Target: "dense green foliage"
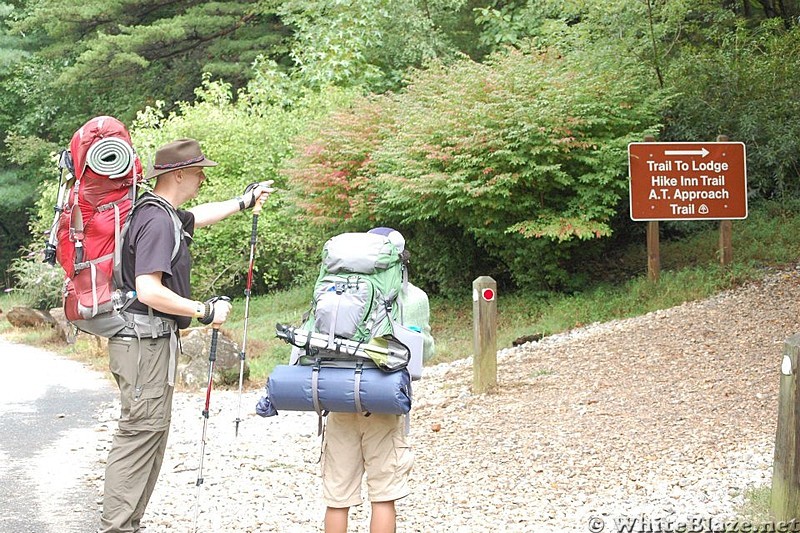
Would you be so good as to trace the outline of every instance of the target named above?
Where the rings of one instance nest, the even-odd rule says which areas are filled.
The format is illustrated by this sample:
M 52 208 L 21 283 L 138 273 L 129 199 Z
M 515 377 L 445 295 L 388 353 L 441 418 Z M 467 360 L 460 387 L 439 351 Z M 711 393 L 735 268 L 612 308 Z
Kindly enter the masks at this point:
M 375 221 L 417 229 L 410 242 L 430 243 L 441 227 L 451 228 L 474 246 L 478 254 L 506 266 L 516 285 L 539 289 L 562 288 L 568 283 L 568 270 L 561 261 L 569 255 L 567 242 L 607 237 L 612 233 L 609 223 L 627 189 L 625 170 L 627 144 L 657 130 L 658 111 L 665 101 L 663 94 L 648 87 L 646 77 L 633 63 L 620 70 L 609 70 L 605 57 L 584 57 L 547 51 L 499 54 L 483 65 L 466 59 L 450 67 L 431 68 L 417 73 L 404 93 L 370 100 L 350 111 L 334 114 L 322 125 L 316 139 L 294 163 L 292 186 L 298 204 L 314 215 L 328 220 L 347 219 L 350 226 L 365 229 Z M 425 265 L 447 260 L 446 271 L 465 270 L 474 278 L 476 268 L 458 253 L 437 259 L 440 249 L 422 258 Z M 454 280 L 433 278 L 422 273 L 425 283 L 443 289 Z
M 331 233 L 383 224 L 399 227 L 409 238 L 415 277 L 430 290 L 453 293 L 479 274 L 492 274 L 503 286 L 571 292 L 585 287 L 598 260 L 641 240 L 642 226 L 630 223 L 627 214 L 625 145 L 651 132 L 660 140 L 713 140 L 719 133 L 747 143 L 751 199 L 788 196 L 797 192 L 798 1 L 759 0 L 516 0 L 365 0 L 205 2 L 182 0 L 165 4 L 139 0 L 99 1 L 14 0 L 0 4 L 0 175 L 0 183 L 19 195 L 13 208 L 0 211 L 0 229 L 11 236 L 36 201 L 32 248 L 51 220 L 56 172 L 50 156 L 90 116 L 108 112 L 130 123 L 138 150 L 147 163 L 158 143 L 193 135 L 220 164 L 198 202 L 233 196 L 248 182 L 271 177 L 282 190 L 262 217 L 257 280 L 262 289 L 296 284 L 318 257 L 320 243 Z M 251 220 L 240 215 L 199 235 L 194 284 L 201 291 L 234 291 L 241 287 Z M 664 224 L 665 236 L 689 236 L 707 224 Z M 4 235 L 2 261 L 15 255 L 25 242 Z M 610 268 L 608 277 L 624 272 Z
M 714 45 L 688 61 L 677 62 L 668 75 L 682 96 L 669 112 L 670 119 L 664 135 L 672 139 L 713 139 L 716 134 L 727 134 L 732 140 L 743 141 L 748 149 L 748 185 L 752 194 L 762 197 L 780 196 L 800 193 L 798 170 L 800 163 L 800 98 L 800 27 L 795 26 L 786 32 L 778 21 L 770 21 L 751 31 L 739 26 L 730 32 L 714 35 Z
M 31 261 L 24 257 L 17 257 L 11 263 L 11 272 L 19 281 L 14 288 L 20 292 L 20 298 L 25 304 L 38 309 L 47 310 L 62 304 L 63 276 L 63 271 L 48 264 L 40 261 Z
M 306 87 L 322 87 L 332 84 L 351 86 L 361 85 L 376 92 L 399 87 L 409 67 L 423 65 L 434 59 L 455 57 L 458 52 L 480 56 L 480 47 L 462 35 L 476 32 L 472 15 L 473 6 L 481 3 L 474 0 L 291 0 L 282 3 L 278 9 L 279 17 L 294 30 L 296 38 L 292 44 L 291 55 L 296 65 L 295 78 Z
M 171 112 L 179 101 L 194 101 L 194 88 L 198 86 L 203 72 L 232 85 L 236 91 L 254 77 L 253 66 L 268 64 L 305 87 L 365 85 L 377 89 L 398 87 L 408 66 L 420 66 L 430 59 L 454 55 L 458 52 L 478 53 L 471 40 L 458 37 L 471 22 L 472 4 L 466 0 L 341 0 L 276 2 L 271 0 L 215 1 L 178 0 L 166 3 L 143 0 L 19 0 L 0 4 L 0 86 L 0 95 L 15 106 L 2 106 L 7 115 L 0 123 L 0 133 L 13 131 L 63 142 L 79 124 L 98 114 L 112 114 L 127 123 L 144 107 L 162 101 Z
M 182 1 L 169 3 L 137 1 L 108 2 L 103 0 L 45 0 L 37 2 L 22 2 L 11 25 L 12 33 L 28 35 L 37 42 L 31 60 L 21 62 L 17 77 L 32 72 L 41 77 L 35 85 L 36 91 L 23 94 L 23 103 L 31 109 L 22 115 L 27 118 L 38 112 L 42 128 L 25 128 L 25 134 L 43 133 L 53 138 L 64 139 L 81 123 L 97 114 L 114 114 L 126 122 L 133 119 L 137 110 L 160 99 L 171 103 L 190 99 L 203 71 L 224 77 L 238 86 L 244 85 L 250 74 L 249 66 L 258 54 L 286 49 L 282 42 L 287 32 L 274 17 L 255 0 L 208 2 Z
M 26 179 L 22 172 L 17 170 L 0 172 L 0 199 L 6 216 L 0 217 L 0 264 L 9 265 L 13 259 L 17 257 L 22 246 L 31 241 L 30 235 L 27 230 L 27 222 L 26 210 L 29 199 L 34 195 L 36 187 L 34 183 Z M 5 284 L 8 285 L 9 278 L 5 278 Z M 52 221 L 52 206 L 50 210 Z

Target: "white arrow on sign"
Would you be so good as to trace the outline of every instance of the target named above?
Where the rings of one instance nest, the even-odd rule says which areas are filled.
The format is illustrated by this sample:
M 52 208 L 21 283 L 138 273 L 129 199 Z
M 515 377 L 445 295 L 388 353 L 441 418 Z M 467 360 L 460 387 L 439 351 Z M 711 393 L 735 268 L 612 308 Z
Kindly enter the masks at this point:
M 664 153 L 666 155 L 699 155 L 702 157 L 704 157 L 710 153 L 708 150 L 703 147 L 701 150 L 665 150 Z

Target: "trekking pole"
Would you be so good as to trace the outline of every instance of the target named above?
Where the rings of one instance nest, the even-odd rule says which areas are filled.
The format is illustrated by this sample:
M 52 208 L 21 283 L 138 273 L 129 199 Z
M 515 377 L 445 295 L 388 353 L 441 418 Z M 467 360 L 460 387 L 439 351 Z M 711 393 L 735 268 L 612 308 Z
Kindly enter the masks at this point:
M 203 468 L 206 439 L 206 435 L 210 409 L 210 400 L 213 381 L 213 375 L 220 324 L 214 324 L 212 327 L 212 333 L 209 357 L 209 365 L 207 387 L 204 408 L 202 412 L 204 420 L 201 441 L 201 451 L 199 463 L 198 477 L 196 482 L 197 490 L 195 507 L 194 524 L 194 531 L 197 532 L 197 523 L 199 515 L 199 508 L 200 486 L 204 483 L 203 474 Z M 213 299 L 212 303 L 217 300 L 229 300 L 229 298 L 223 296 Z
M 250 251 L 248 272 L 245 293 L 244 329 L 241 349 L 240 354 L 240 363 L 237 416 L 235 420 L 235 436 L 238 437 L 238 430 L 240 422 L 242 421 L 240 417 L 242 400 L 244 367 L 246 355 L 247 337 L 249 314 L 249 309 L 254 267 L 255 249 L 257 238 L 257 230 L 258 218 L 263 205 L 262 195 L 257 199 L 253 208 L 253 216 L 250 243 Z
M 54 208 L 55 213 L 53 222 L 48 233 L 48 241 L 45 247 L 43 263 L 44 262 L 54 266 L 56 261 L 57 239 L 58 227 L 61 214 L 64 209 L 65 194 L 69 180 L 64 180 L 64 170 L 67 170 L 71 176 L 74 171 L 71 155 L 69 151 L 65 149 L 60 152 L 58 165 L 59 173 L 59 184 L 57 198 Z

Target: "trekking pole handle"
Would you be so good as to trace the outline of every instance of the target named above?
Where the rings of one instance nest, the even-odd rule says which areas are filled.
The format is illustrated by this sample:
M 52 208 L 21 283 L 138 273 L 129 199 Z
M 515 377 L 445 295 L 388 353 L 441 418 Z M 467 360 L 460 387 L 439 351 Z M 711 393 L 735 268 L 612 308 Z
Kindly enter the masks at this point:
M 240 205 L 240 210 L 244 210 L 246 205 L 244 202 L 244 196 L 252 192 L 256 188 L 260 186 L 266 189 L 262 194 L 257 197 L 253 193 L 252 204 L 255 217 L 258 216 L 262 208 L 265 196 L 275 190 L 270 187 L 274 180 L 266 180 L 266 181 L 250 183 L 245 189 L 243 195 L 238 198 Z
M 263 207 L 265 196 L 266 195 L 262 194 L 256 200 L 253 210 L 254 217 L 257 217 L 260 213 Z M 255 219 L 254 222 L 255 224 Z
M 209 357 L 209 361 L 212 362 L 216 361 L 216 353 L 218 340 L 219 330 L 219 325 L 215 323 L 212 327 L 212 333 L 210 349 Z
M 225 301 L 229 302 L 232 300 L 226 296 L 216 296 L 205 301 L 204 303 L 206 310 L 206 314 L 201 317 L 196 318 L 201 324 L 206 325 L 212 324 L 214 320 L 215 312 L 214 306 L 217 301 Z M 218 325 L 213 327 L 219 327 Z
M 251 234 L 250 245 L 255 246 L 257 240 L 257 236 L 258 218 L 262 207 L 263 201 L 259 199 L 256 203 L 253 209 L 253 213 Z

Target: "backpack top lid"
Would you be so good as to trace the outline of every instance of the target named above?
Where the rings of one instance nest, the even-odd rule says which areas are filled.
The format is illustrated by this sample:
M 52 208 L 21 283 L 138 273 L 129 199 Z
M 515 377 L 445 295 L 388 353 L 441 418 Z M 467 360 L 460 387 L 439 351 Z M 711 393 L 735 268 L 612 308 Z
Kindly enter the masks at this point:
M 323 254 L 322 273 L 354 273 L 373 274 L 397 267 L 399 272 L 401 259 L 399 251 L 387 236 L 370 233 L 343 233 L 330 238 L 323 247 Z
M 74 134 L 70 143 L 70 150 L 74 165 L 76 179 L 82 179 L 88 167 L 97 175 L 114 178 L 124 177 L 132 179 L 136 156 L 133 152 L 131 137 L 125 125 L 116 118 L 109 116 L 99 116 L 91 119 L 78 129 Z M 93 158 L 90 166 L 88 157 L 92 151 L 97 151 L 97 144 L 107 144 L 109 149 Z M 141 165 L 138 173 L 141 174 Z
M 116 118 L 108 116 L 99 116 L 90 120 L 75 132 L 70 143 L 70 150 L 74 165 L 74 176 L 81 184 L 78 194 L 78 202 L 85 222 L 97 207 L 121 200 L 127 193 L 134 181 L 143 182 L 142 165 L 131 144 L 131 137 L 125 125 Z
M 142 165 L 132 146 L 130 134 L 122 122 L 112 116 L 98 116 L 88 121 L 75 132 L 70 143 L 70 151 L 74 166 L 75 179 L 88 181 L 92 179 L 115 180 L 113 188 L 129 187 L 135 179 L 142 182 Z
M 400 254 L 405 251 L 405 239 L 400 232 L 392 228 L 386 227 L 376 227 L 369 230 L 367 233 L 386 236 L 392 244 L 394 244 Z

